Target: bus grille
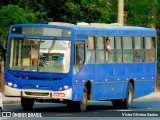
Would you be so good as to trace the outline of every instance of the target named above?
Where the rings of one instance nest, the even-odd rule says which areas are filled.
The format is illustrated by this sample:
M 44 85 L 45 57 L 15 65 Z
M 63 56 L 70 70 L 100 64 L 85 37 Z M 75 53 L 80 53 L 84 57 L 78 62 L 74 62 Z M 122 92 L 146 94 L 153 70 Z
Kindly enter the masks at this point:
M 35 96 L 49 96 L 49 93 L 45 93 L 35 92 L 25 92 L 26 95 Z
M 52 78 L 40 77 L 36 77 L 22 76 L 17 76 L 17 75 L 14 77 L 21 79 L 34 80 L 46 80 L 50 81 L 51 80 L 56 80 L 54 81 L 58 80 L 61 80 L 63 78 Z
M 38 86 L 38 87 L 31 85 L 21 85 L 25 88 L 22 89 L 38 89 L 36 88 L 41 89 L 48 89 L 53 87 L 51 86 Z

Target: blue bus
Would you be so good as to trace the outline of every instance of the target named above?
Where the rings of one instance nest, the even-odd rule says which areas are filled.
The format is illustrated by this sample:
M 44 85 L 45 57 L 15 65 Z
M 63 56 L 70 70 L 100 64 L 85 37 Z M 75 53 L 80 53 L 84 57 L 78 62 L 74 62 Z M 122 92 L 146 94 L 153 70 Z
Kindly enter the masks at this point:
M 139 97 L 149 94 L 155 90 L 156 83 L 157 63 L 157 34 L 155 29 L 142 27 L 109 25 L 105 24 L 91 24 L 83 25 L 79 24 L 77 25 L 59 24 L 52 23 L 48 24 L 15 24 L 11 26 L 9 31 L 7 53 L 5 79 L 5 88 L 4 92 L 6 96 L 21 97 L 21 105 L 24 110 L 29 110 L 33 108 L 35 101 L 40 102 L 51 102 L 64 103 L 73 109 L 81 111 L 86 111 L 88 101 L 111 101 L 114 107 L 127 109 L 131 108 L 133 99 Z M 107 52 L 105 42 L 106 38 L 110 39 L 111 54 Z

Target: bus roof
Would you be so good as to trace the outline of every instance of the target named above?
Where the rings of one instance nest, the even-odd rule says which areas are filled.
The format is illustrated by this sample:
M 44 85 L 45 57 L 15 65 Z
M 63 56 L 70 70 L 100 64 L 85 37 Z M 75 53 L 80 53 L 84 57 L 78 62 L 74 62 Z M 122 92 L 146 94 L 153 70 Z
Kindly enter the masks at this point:
M 97 25 L 82 25 L 66 24 L 54 24 L 50 23 L 52 24 L 15 24 L 10 27 L 21 26 L 27 27 L 27 26 L 44 27 L 53 27 L 58 28 L 71 29 L 73 30 L 75 34 L 88 34 L 93 35 L 91 34 L 104 35 L 110 35 L 114 34 L 119 35 L 139 35 L 156 36 L 157 34 L 156 30 L 152 28 L 143 27 L 133 26 L 120 26 L 122 25 L 118 26 L 110 25 L 106 24 L 106 26 L 102 24 L 95 26 Z

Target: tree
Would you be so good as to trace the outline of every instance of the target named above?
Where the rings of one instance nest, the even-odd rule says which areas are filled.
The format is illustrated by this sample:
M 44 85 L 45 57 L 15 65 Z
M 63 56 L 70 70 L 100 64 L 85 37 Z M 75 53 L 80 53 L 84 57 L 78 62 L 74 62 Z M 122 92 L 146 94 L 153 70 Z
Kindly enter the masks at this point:
M 38 23 L 36 22 L 42 23 L 47 21 L 43 20 L 42 20 L 38 18 L 42 18 L 46 16 L 46 12 L 42 12 L 36 11 L 38 12 L 33 12 L 33 11 L 29 9 L 25 9 L 21 8 L 17 5 L 9 5 L 7 6 L 3 6 L 0 10 L 0 37 L 1 39 L 5 39 L 7 38 L 7 34 L 9 30 L 9 26 L 12 24 L 19 23 Z
M 35 18 L 35 15 L 30 11 L 25 11 L 21 8 L 20 8 L 16 5 L 9 5 L 7 6 L 3 6 L 0 10 L 0 28 L 1 26 L 0 33 L 1 39 L 5 39 L 7 38 L 7 34 L 9 30 L 9 26 L 12 24 L 19 23 L 30 23 L 34 22 Z
M 105 23 L 112 23 L 116 21 L 117 19 L 112 20 L 114 19 L 111 18 L 115 18 L 115 12 L 111 12 L 112 6 L 118 2 L 114 0 L 82 0 L 68 0 L 64 5 L 66 10 L 65 14 L 63 13 L 61 13 L 62 19 L 60 20 L 74 23 L 81 22 L 86 22 L 90 23 L 94 22 Z M 114 9 L 116 12 L 117 14 L 117 9 L 118 8 Z
M 147 0 L 143 0 L 136 2 L 138 1 L 132 0 L 125 0 L 125 8 L 124 6 L 125 10 L 125 24 L 130 25 L 138 26 L 151 27 L 155 27 L 156 23 L 157 9 L 157 0 L 151 0 L 153 1 Z
M 7 37 L 9 30 L 10 25 L 17 23 L 34 23 L 38 21 L 37 18 L 37 16 L 45 16 L 45 13 L 41 13 L 37 12 L 33 13 L 32 10 L 26 10 L 16 5 L 10 5 L 6 6 L 3 6 L 0 10 L 0 44 L 2 40 L 7 40 Z M 3 49 L 0 49 L 1 52 L 2 50 Z M 0 53 L 0 55 L 1 54 L 3 53 Z M 4 57 L 3 55 L 2 57 Z
M 160 0 L 157 0 L 157 6 L 155 6 L 157 9 L 156 22 L 156 28 L 158 32 L 159 37 L 160 35 L 160 21 L 159 23 L 160 19 L 160 6 L 159 8 L 160 4 Z

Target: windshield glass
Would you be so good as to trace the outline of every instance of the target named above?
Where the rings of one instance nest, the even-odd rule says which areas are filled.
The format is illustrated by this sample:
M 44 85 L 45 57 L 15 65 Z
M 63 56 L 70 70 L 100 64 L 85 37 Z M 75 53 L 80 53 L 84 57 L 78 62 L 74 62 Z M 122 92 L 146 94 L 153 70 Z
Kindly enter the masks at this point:
M 12 38 L 11 41 L 9 65 L 9 69 L 11 70 L 20 71 L 25 71 L 40 72 L 59 73 L 68 73 L 70 68 L 70 57 L 71 43 L 70 41 L 62 40 L 52 40 L 34 39 L 14 38 Z

